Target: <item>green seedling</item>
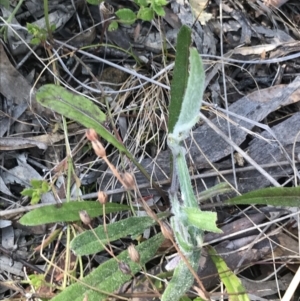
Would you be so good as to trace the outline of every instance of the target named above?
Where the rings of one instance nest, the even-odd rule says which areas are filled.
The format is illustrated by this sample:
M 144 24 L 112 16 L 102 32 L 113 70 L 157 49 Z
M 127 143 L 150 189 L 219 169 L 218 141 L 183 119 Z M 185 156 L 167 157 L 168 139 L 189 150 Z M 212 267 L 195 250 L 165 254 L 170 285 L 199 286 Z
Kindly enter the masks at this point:
M 45 29 L 38 26 L 34 24 L 27 23 L 27 29 L 28 31 L 33 37 L 30 42 L 33 45 L 37 45 L 41 44 L 45 42 L 48 36 L 48 31 Z M 51 31 L 52 33 L 55 29 L 55 24 L 54 24 L 50 26 Z
M 44 193 L 48 192 L 50 189 L 49 183 L 43 180 L 33 180 L 30 182 L 32 187 L 24 189 L 21 193 L 21 195 L 30 197 L 31 198 L 31 202 L 29 202 L 33 205 L 38 203 Z
M 108 29 L 110 31 L 117 30 L 119 23 L 130 25 L 134 23 L 138 20 L 147 21 L 152 21 L 156 15 L 161 17 L 165 16 L 164 6 L 166 6 L 168 2 L 165 0 L 134 0 L 135 4 L 139 7 L 138 11 L 136 12 L 128 8 L 123 8 L 116 11 L 115 15 L 119 18 L 110 22 Z M 98 5 L 105 0 L 87 0 L 88 3 L 92 5 Z

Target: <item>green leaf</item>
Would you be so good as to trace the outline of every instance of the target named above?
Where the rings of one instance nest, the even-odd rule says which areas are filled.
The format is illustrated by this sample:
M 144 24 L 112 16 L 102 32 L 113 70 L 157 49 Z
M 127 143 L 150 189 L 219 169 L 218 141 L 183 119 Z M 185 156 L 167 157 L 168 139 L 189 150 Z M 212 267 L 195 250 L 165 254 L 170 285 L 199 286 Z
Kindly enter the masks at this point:
M 300 203 L 300 187 L 272 187 L 270 188 L 266 188 L 250 192 L 240 196 L 225 201 L 225 204 L 256 204 L 267 205 L 280 206 L 299 207 Z
M 86 210 L 90 217 L 93 218 L 98 216 L 103 215 L 103 207 L 100 203 L 92 201 L 86 201 L 82 202 L 70 202 L 61 204 L 45 206 L 35 209 L 32 211 L 27 213 L 20 219 L 20 223 L 27 226 L 33 226 L 59 222 L 71 222 L 80 220 L 79 215 L 79 211 Z M 115 212 L 124 211 L 130 209 L 130 207 L 125 205 L 117 204 L 113 203 L 109 203 L 105 205 L 105 213 L 107 214 Z
M 147 0 L 134 0 L 135 3 L 140 6 L 144 6 L 144 7 L 148 6 Z
M 118 29 L 118 25 L 119 26 L 117 21 L 114 20 L 109 24 L 108 29 L 109 31 L 113 31 Z
M 46 181 L 42 181 L 41 190 L 42 193 L 44 193 L 48 192 L 50 188 L 48 182 Z
M 148 7 L 141 7 L 138 12 L 137 18 L 138 18 L 144 21 L 149 21 L 153 20 L 154 16 L 154 12 L 153 9 L 152 9 Z
M 34 190 L 36 191 L 33 191 L 32 197 L 30 203 L 31 205 L 35 205 L 36 204 L 40 201 L 41 195 L 38 191 Z
M 176 267 L 172 278 L 165 290 L 162 296 L 161 301 L 178 301 L 186 292 L 193 284 L 194 280 L 194 277 L 184 261 L 181 259 L 177 267 Z M 201 252 L 200 250 L 194 250 L 194 252 L 186 257 L 186 258 L 190 264 L 194 271 L 197 271 L 199 263 Z
M 26 23 L 26 27 L 29 33 L 33 35 L 34 35 L 39 31 L 39 27 L 37 25 L 29 23 Z
M 164 6 L 168 4 L 169 3 L 165 0 L 151 0 L 151 2 L 155 5 L 160 6 Z
M 208 246 L 208 252 L 212 259 L 217 269 L 222 282 L 225 286 L 228 294 L 229 294 L 229 301 L 250 301 L 250 299 L 246 293 L 246 289 L 243 286 L 240 280 L 229 268 L 226 263 L 216 252 L 211 246 Z
M 82 301 L 84 295 L 90 301 L 104 301 L 108 297 L 105 293 L 112 293 L 118 289 L 121 285 L 130 280 L 133 276 L 124 274 L 121 272 L 118 266 L 118 262 L 114 259 L 110 259 L 95 269 L 87 276 L 80 281 L 87 284 L 89 287 L 88 287 L 81 283 L 76 283 L 63 290 L 59 295 L 51 299 L 51 301 Z M 132 273 L 135 274 L 140 271 L 140 266 L 142 266 L 152 259 L 156 253 L 164 238 L 161 234 L 155 236 L 135 247 L 140 255 L 140 265 L 133 262 L 129 258 L 127 250 L 122 252 L 121 254 L 117 256 L 118 260 L 129 265 Z M 90 288 L 94 286 L 94 290 Z
M 217 215 L 215 212 L 201 211 L 199 209 L 195 208 L 182 208 L 183 211 L 187 214 L 187 218 L 189 222 L 189 224 L 191 224 L 195 227 L 200 229 L 204 231 L 208 231 L 216 233 L 222 233 L 222 230 L 217 227 L 216 224 L 217 219 Z
M 181 108 L 182 103 L 188 79 L 189 53 L 189 48 L 191 44 L 191 29 L 185 25 L 181 27 L 181 28 L 178 34 L 177 39 L 176 51 L 175 64 L 173 74 L 173 78 L 171 84 L 171 99 L 169 107 L 169 113 L 168 128 L 169 134 L 173 132 L 175 125 L 178 120 L 180 114 Z
M 127 150 L 122 143 L 117 140 L 102 124 L 106 121 L 106 115 L 100 110 L 98 106 L 86 98 L 80 95 L 76 95 L 68 91 L 63 87 L 50 84 L 47 84 L 38 89 L 36 96 L 37 101 L 44 106 L 56 111 L 57 112 L 84 125 L 85 127 L 89 128 L 93 128 L 100 136 L 120 150 L 128 155 L 128 151 Z M 133 157 L 129 154 L 131 159 Z
M 38 38 L 33 38 L 30 40 L 30 44 L 35 45 L 39 45 L 41 42 L 42 41 Z
M 93 111 L 97 114 L 100 122 L 106 122 L 106 115 L 100 110 L 98 106 L 83 96 L 70 92 L 63 87 L 56 85 L 51 84 L 47 84 L 39 88 L 36 94 L 37 101 L 43 105 L 47 107 L 55 109 L 58 113 L 61 110 L 65 112 L 68 108 L 72 111 L 76 109 L 81 112 L 80 116 L 79 113 L 74 117 L 80 119 L 86 115 Z M 64 106 L 59 106 L 60 101 Z
M 30 196 L 30 198 L 33 194 L 35 190 L 31 188 L 25 188 L 21 193 L 22 196 Z
M 30 202 L 33 205 L 38 203 L 42 195 L 48 191 L 50 187 L 47 181 L 41 180 L 36 180 L 34 179 L 30 181 L 32 188 L 28 188 L 24 189 L 21 193 L 21 195 L 25 196 L 29 196 L 32 198 Z
M 115 13 L 118 18 L 120 19 L 119 21 L 123 23 L 131 25 L 132 24 L 136 21 L 136 15 L 132 10 L 127 8 L 122 8 L 124 9 L 120 9 Z
M 156 4 L 152 5 L 152 8 L 158 16 L 163 16 L 161 17 L 165 16 L 165 11 L 163 7 L 159 5 L 154 5 Z
M 36 289 L 38 290 L 39 289 L 46 283 L 45 278 L 43 274 L 32 274 L 28 276 L 29 280 L 30 280 L 30 284 Z
M 117 240 L 123 237 L 127 237 L 128 235 L 135 236 L 142 233 L 146 229 L 156 224 L 156 221 L 150 217 L 145 216 L 143 217 L 130 217 L 123 220 L 106 225 L 107 232 L 104 231 L 104 226 L 100 226 L 94 230 L 94 232 L 90 230 L 83 233 L 74 238 L 71 243 L 71 248 L 76 255 L 86 255 L 98 253 L 104 249 L 102 244 L 106 245 L 108 242 Z M 103 243 L 101 244 L 98 240 L 99 239 Z M 98 238 L 95 237 L 95 232 Z M 107 241 L 107 237 L 109 238 Z
M 184 140 L 189 134 L 189 132 L 199 119 L 199 113 L 202 101 L 204 89 L 205 79 L 205 73 L 203 67 L 202 60 L 196 48 L 191 48 L 189 60 L 190 64 L 190 70 L 187 85 L 184 96 L 181 106 L 181 110 L 174 128 L 172 135 L 175 139 Z
M 34 179 L 30 181 L 31 186 L 35 189 L 41 188 L 43 180 L 38 180 Z

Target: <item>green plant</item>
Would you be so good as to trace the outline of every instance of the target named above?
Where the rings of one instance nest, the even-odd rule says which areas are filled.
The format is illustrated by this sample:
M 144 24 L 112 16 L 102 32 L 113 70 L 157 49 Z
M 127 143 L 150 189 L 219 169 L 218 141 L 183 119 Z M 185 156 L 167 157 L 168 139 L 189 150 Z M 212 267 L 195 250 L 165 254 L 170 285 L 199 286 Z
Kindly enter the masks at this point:
M 171 102 L 169 108 L 169 127 L 168 144 L 173 154 L 173 171 L 171 187 L 169 191 L 169 197 L 172 203 L 172 214 L 171 223 L 182 259 L 174 272 L 173 276 L 162 297 L 162 301 L 171 300 L 180 300 L 193 283 L 201 252 L 203 235 L 204 231 L 221 232 L 216 226 L 216 214 L 211 212 L 203 212 L 198 208 L 199 197 L 204 200 L 218 193 L 224 193 L 229 188 L 222 184 L 200 193 L 197 198 L 193 191 L 185 157 L 185 150 L 181 145 L 183 140 L 188 136 L 191 129 L 198 120 L 198 114 L 201 104 L 205 77 L 201 59 L 198 53 L 194 48 L 190 48 L 191 42 L 191 30 L 185 26 L 179 32 L 177 42 L 177 50 L 171 90 Z M 45 85 L 38 90 L 36 97 L 40 103 L 71 119 L 76 120 L 88 128 L 93 128 L 104 139 L 133 161 L 141 170 L 145 172 L 125 146 L 111 133 L 103 125 L 107 117 L 93 102 L 84 97 L 72 93 L 61 87 L 53 85 Z M 103 245 L 129 235 L 137 235 L 156 223 L 149 217 L 130 217 L 115 223 L 106 226 L 101 226 L 93 231 L 87 231 L 73 240 L 71 244 L 74 251 L 80 256 L 103 250 Z M 133 275 L 124 276 L 119 269 L 115 259 L 111 259 L 88 276 L 70 287 L 57 296 L 54 300 L 81 300 L 83 294 L 87 292 L 90 300 L 103 300 Z M 85 209 L 91 217 L 130 209 L 130 207 L 118 204 L 107 204 L 103 206 L 94 202 L 70 202 L 58 208 L 54 205 L 37 209 L 25 215 L 21 220 L 22 224 L 33 225 L 62 221 L 68 222 L 79 220 L 78 212 Z M 228 201 L 227 204 L 256 204 L 281 205 L 284 198 L 286 206 L 299 206 L 299 188 L 269 188 L 252 192 Z M 232 294 L 229 300 L 248 300 L 241 285 L 233 274 L 229 273 L 225 276 L 230 280 L 221 277 L 228 291 Z M 138 246 L 143 263 L 151 260 L 162 240 L 162 235 L 157 235 Z M 132 263 L 126 251 L 117 256 L 117 260 L 124 260 L 130 266 L 132 274 L 137 272 L 142 268 Z M 211 252 L 215 259 L 219 274 L 228 269 L 226 265 Z M 96 139 L 91 139 L 93 146 L 100 147 Z M 235 299 L 236 294 L 241 294 L 241 298 Z M 98 244 L 95 235 L 103 243 Z M 179 188 L 181 193 L 181 201 L 178 196 Z M 151 246 L 151 252 L 147 249 Z
M 183 257 L 175 269 L 173 276 L 162 297 L 162 301 L 177 301 L 190 288 L 193 283 L 196 269 L 197 269 L 200 257 L 204 231 L 207 230 L 215 232 L 221 232 L 216 226 L 216 214 L 211 212 L 202 212 L 199 208 L 197 200 L 192 188 L 188 168 L 185 157 L 186 150 L 180 145 L 184 139 L 188 137 L 191 128 L 195 125 L 199 118 L 199 112 L 201 105 L 204 88 L 205 75 L 201 58 L 196 49 L 190 48 L 191 40 L 191 29 L 183 25 L 178 35 L 174 74 L 171 89 L 171 100 L 169 108 L 168 140 L 168 145 L 171 150 L 173 158 L 173 173 L 171 187 L 169 190 L 169 197 L 171 201 L 173 217 L 171 219 L 171 223 L 175 238 L 184 258 Z M 178 198 L 178 192 L 179 188 L 181 192 L 181 203 Z
M 37 25 L 35 24 L 27 23 L 27 29 L 28 31 L 33 37 L 30 42 L 33 45 L 38 45 L 46 41 L 47 38 L 49 34 L 47 29 L 41 28 Z M 51 32 L 55 30 L 55 24 L 53 24 L 50 26 L 50 30 Z
M 28 31 L 33 37 L 30 42 L 30 43 L 34 45 L 38 45 L 44 42 L 47 38 L 48 37 L 52 37 L 52 32 L 56 29 L 56 25 L 54 24 L 51 25 L 49 21 L 48 2 L 48 0 L 44 0 L 44 13 L 45 17 L 46 29 L 42 28 L 35 24 L 27 23 L 26 27 Z M 25 0 L 20 0 L 7 20 L 7 23 L 11 23 L 13 18 L 20 8 L 24 1 Z M 6 43 L 7 41 L 7 26 L 5 26 L 1 28 L 0 33 L 4 33 L 4 38 Z M 4 7 L 9 6 L 9 1 L 3 0 L 2 0 Z M 1 4 L 1 0 L 0 0 L 0 4 Z
M 209 212 L 201 212 L 191 186 L 189 173 L 185 159 L 185 151 L 181 145 L 182 140 L 187 137 L 191 128 L 198 121 L 198 114 L 201 104 L 204 82 L 204 72 L 201 59 L 196 49 L 189 47 L 191 43 L 191 30 L 184 26 L 179 33 L 174 73 L 171 90 L 171 96 L 168 143 L 173 155 L 173 163 L 174 171 L 169 196 L 172 202 L 172 211 L 174 215 L 171 219 L 171 223 L 178 246 L 185 259 L 181 261 L 175 270 L 173 277 L 163 295 L 162 300 L 178 300 L 192 284 L 194 279 L 193 273 L 197 267 L 201 252 L 202 237 L 205 230 L 219 232 L 221 231 L 215 226 L 216 214 Z M 125 146 L 121 143 L 101 124 L 106 121 L 106 116 L 97 106 L 87 99 L 81 96 L 72 94 L 60 86 L 46 85 L 39 89 L 36 95 L 38 102 L 72 119 L 77 120 L 88 128 L 92 128 L 106 140 L 117 148 L 120 152 L 126 154 L 143 173 L 144 170 L 127 150 Z M 100 147 L 99 155 L 103 157 L 101 147 L 96 138 L 90 137 L 94 150 Z M 183 205 L 179 205 L 179 201 L 177 197 L 177 190 L 178 182 L 182 193 Z M 120 235 L 128 234 L 130 219 L 123 223 L 128 226 Z M 110 233 L 110 238 L 119 237 L 114 231 L 110 232 L 106 230 Z
M 44 0 L 44 15 L 46 28 L 41 28 L 35 24 L 33 24 L 27 23 L 27 29 L 30 34 L 34 36 L 33 37 L 30 42 L 33 45 L 38 45 L 45 42 L 48 37 L 52 39 L 52 34 L 55 30 L 56 29 L 56 25 L 54 24 L 50 24 L 49 17 L 49 5 L 48 0 Z
M 111 22 L 108 29 L 110 30 L 114 30 L 118 28 L 118 23 L 128 24 L 132 24 L 139 19 L 145 21 L 151 21 L 154 19 L 155 15 L 161 16 L 165 16 L 164 6 L 167 4 L 167 0 L 134 0 L 134 2 L 138 5 L 139 9 L 137 13 L 128 8 L 124 8 L 120 9 L 115 13 L 119 20 L 115 20 Z
M 45 276 L 42 274 L 30 274 L 32 275 L 28 275 L 29 280 L 31 285 L 37 290 L 41 289 L 43 287 L 51 287 L 51 285 L 45 280 Z
M 89 226 L 90 230 L 83 233 L 74 239 L 71 246 L 74 252 L 79 256 L 83 255 L 94 254 L 104 249 L 114 258 L 97 268 L 97 269 L 82 280 L 68 287 L 67 290 L 58 295 L 54 300 L 80 300 L 82 291 L 88 296 L 89 300 L 100 300 L 105 299 L 107 295 L 111 295 L 117 288 L 130 279 L 131 275 L 142 269 L 144 264 L 152 258 L 163 240 L 163 236 L 159 234 L 136 247 L 136 255 L 134 260 L 129 250 L 116 257 L 105 245 L 113 241 L 125 237 L 129 235 L 134 236 L 140 235 L 146 229 L 156 224 L 156 220 L 148 216 L 138 217 L 130 217 L 108 225 L 104 224 L 96 229 L 91 228 L 91 218 L 95 217 L 100 215 L 117 211 L 128 210 L 130 207 L 123 205 L 111 203 L 106 204 L 106 197 L 104 191 L 98 194 L 99 202 L 71 202 L 65 203 L 58 207 L 54 205 L 39 208 L 25 215 L 21 218 L 20 223 L 27 225 L 33 225 L 63 221 L 67 222 L 76 221 L 80 218 L 84 224 Z M 87 137 L 92 143 L 93 149 L 98 156 L 105 158 L 113 173 L 125 187 L 133 187 L 134 182 L 128 173 L 121 176 L 117 170 L 107 159 L 105 150 L 101 143 L 98 139 L 95 131 L 87 130 Z M 157 218 L 163 218 L 169 215 L 163 213 Z M 64 276 L 73 277 L 66 271 L 64 271 Z
M 41 198 L 42 195 L 50 190 L 50 186 L 49 186 L 48 182 L 47 182 L 43 180 L 30 180 L 32 181 L 30 183 L 32 187 L 30 188 L 25 188 L 21 193 L 21 195 L 31 197 L 31 202 L 29 202 L 33 205 L 38 203 Z
M 40 28 L 39 26 L 35 24 L 27 23 L 26 26 L 28 31 L 33 37 L 30 42 L 33 45 L 38 45 L 46 41 L 46 40 L 48 36 L 48 30 L 44 28 Z M 50 30 L 53 31 L 55 30 L 55 24 L 53 24 L 50 26 Z

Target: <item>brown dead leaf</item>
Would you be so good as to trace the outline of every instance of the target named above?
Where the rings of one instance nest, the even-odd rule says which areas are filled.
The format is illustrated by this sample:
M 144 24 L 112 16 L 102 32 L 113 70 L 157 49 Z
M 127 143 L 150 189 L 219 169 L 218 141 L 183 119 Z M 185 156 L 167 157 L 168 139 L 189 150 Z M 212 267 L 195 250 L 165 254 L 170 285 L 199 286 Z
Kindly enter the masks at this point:
M 45 108 L 36 102 L 35 96 L 34 94 L 30 95 L 32 87 L 22 75 L 17 71 L 8 58 L 2 45 L 0 43 L 0 68 L 1 72 L 0 89 L 1 93 L 11 102 L 19 108 L 23 108 L 20 110 L 16 113 L 10 121 L 8 117 L 3 119 L 4 120 L 8 119 L 10 123 L 6 124 L 1 121 L 1 128 L 2 126 L 1 134 L 3 135 L 7 129 L 6 128 L 15 120 L 20 117 L 27 107 L 29 107 L 37 114 L 45 116 L 45 115 L 49 116 L 49 117 L 53 115 L 51 110 Z
M 47 149 L 48 146 L 59 141 L 64 139 L 64 135 L 56 133 L 52 134 L 48 134 L 37 136 L 25 138 L 15 137 L 1 138 L 0 143 L 0 150 L 15 150 L 34 147 L 38 147 L 40 149 Z

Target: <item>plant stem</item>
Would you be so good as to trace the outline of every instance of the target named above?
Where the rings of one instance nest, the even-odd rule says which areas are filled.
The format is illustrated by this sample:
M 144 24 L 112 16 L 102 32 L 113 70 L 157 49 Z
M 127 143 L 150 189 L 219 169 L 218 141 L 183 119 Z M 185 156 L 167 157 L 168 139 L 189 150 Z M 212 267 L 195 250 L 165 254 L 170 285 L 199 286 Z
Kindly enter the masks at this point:
M 6 21 L 7 23 L 11 23 L 12 21 L 12 20 L 20 8 L 24 1 L 25 0 L 20 0 L 17 5 L 14 9 L 13 11 Z M 0 33 L 4 32 L 4 40 L 6 44 L 7 42 L 7 26 L 4 26 L 0 31 Z
M 44 0 L 44 8 L 45 22 L 49 38 L 52 39 L 52 32 L 49 19 L 49 13 L 48 0 Z
M 178 146 L 179 150 L 179 151 L 175 158 L 176 168 L 178 171 L 178 177 L 180 185 L 180 187 L 182 195 L 182 199 L 185 207 L 190 207 L 199 208 L 191 183 L 190 176 L 185 158 L 185 151 L 182 146 Z

